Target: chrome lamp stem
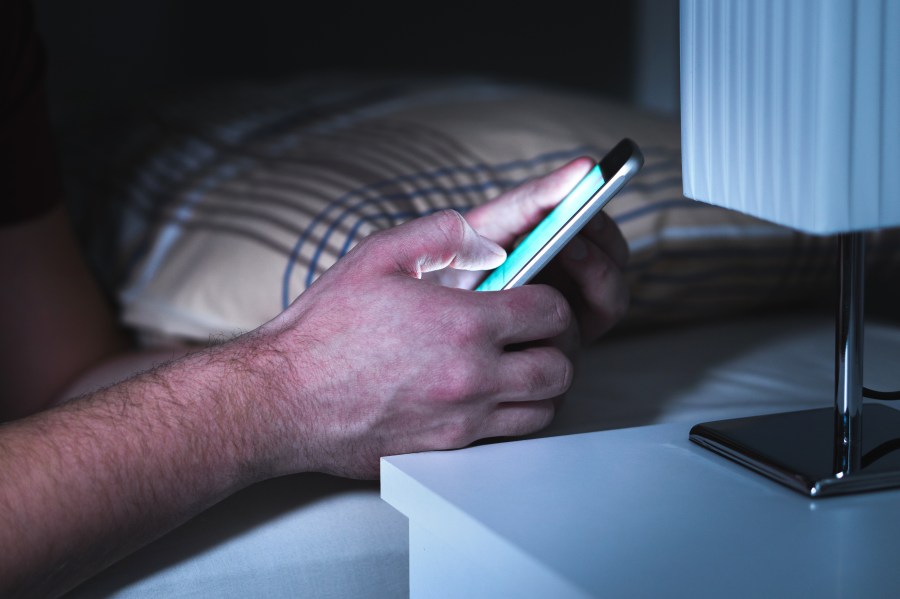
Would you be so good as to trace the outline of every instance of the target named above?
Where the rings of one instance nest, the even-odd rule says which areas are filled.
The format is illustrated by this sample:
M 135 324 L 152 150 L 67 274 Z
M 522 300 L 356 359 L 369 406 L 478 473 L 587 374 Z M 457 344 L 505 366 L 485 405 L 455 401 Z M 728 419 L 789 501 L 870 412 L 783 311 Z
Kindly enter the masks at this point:
M 865 236 L 860 232 L 839 234 L 838 240 L 839 262 L 839 287 L 836 326 L 835 385 L 835 477 L 843 477 L 861 471 L 862 456 L 864 313 Z

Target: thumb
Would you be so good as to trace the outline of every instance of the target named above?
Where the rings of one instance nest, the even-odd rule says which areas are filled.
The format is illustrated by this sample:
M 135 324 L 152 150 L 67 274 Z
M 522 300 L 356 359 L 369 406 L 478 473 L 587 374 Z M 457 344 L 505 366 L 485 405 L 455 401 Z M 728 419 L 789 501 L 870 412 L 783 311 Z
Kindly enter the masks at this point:
M 443 269 L 448 267 L 465 270 L 484 270 L 494 268 L 502 264 L 506 257 L 505 251 L 495 243 L 478 234 L 467 222 L 461 214 L 453 210 L 445 210 L 409 221 L 382 233 L 381 240 L 383 251 L 377 253 L 385 258 L 382 262 L 386 270 L 401 271 L 418 278 L 424 273 Z

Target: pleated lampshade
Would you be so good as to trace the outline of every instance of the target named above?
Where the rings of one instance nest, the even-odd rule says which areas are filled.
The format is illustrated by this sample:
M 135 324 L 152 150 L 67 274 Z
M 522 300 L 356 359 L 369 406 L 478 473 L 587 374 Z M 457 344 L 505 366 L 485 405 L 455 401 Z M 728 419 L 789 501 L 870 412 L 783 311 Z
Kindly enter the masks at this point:
M 681 79 L 684 195 L 731 209 L 810 233 L 823 234 L 857 231 L 900 225 L 900 0 L 681 0 Z

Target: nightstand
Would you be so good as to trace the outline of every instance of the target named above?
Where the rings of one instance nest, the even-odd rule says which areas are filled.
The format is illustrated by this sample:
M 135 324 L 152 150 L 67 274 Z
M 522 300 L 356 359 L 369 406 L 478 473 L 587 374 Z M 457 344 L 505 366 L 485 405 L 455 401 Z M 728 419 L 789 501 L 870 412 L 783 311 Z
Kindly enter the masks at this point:
M 898 490 L 811 500 L 689 442 L 689 425 L 680 423 L 480 445 L 461 450 L 393 456 L 382 459 L 381 497 L 410 519 L 410 595 L 415 597 L 900 597 L 900 575 L 895 551 L 900 541 L 900 494 Z

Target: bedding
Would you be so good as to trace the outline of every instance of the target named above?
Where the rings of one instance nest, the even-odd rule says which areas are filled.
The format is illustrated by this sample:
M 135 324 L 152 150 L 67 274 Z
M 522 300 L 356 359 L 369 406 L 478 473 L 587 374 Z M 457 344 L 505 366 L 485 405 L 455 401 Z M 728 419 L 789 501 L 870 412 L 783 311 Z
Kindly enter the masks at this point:
M 420 215 L 448 208 L 465 211 L 530 178 L 540 175 L 583 153 L 599 158 L 624 136 L 635 138 L 647 157 L 643 170 L 606 209 L 623 230 L 632 251 L 627 276 L 631 294 L 631 309 L 622 329 L 688 322 L 831 296 L 834 240 L 807 235 L 682 197 L 678 120 L 658 117 L 597 97 L 558 88 L 480 79 L 414 79 L 336 75 L 256 84 L 226 85 L 173 99 L 156 99 L 137 112 L 131 132 L 97 148 L 117 158 L 99 174 L 109 187 L 84 191 L 84 168 L 69 187 L 101 202 L 80 207 L 98 269 L 121 305 L 123 320 L 147 341 L 209 342 L 253 329 L 277 314 L 362 237 Z M 873 234 L 870 272 L 876 280 L 900 254 L 894 234 Z

